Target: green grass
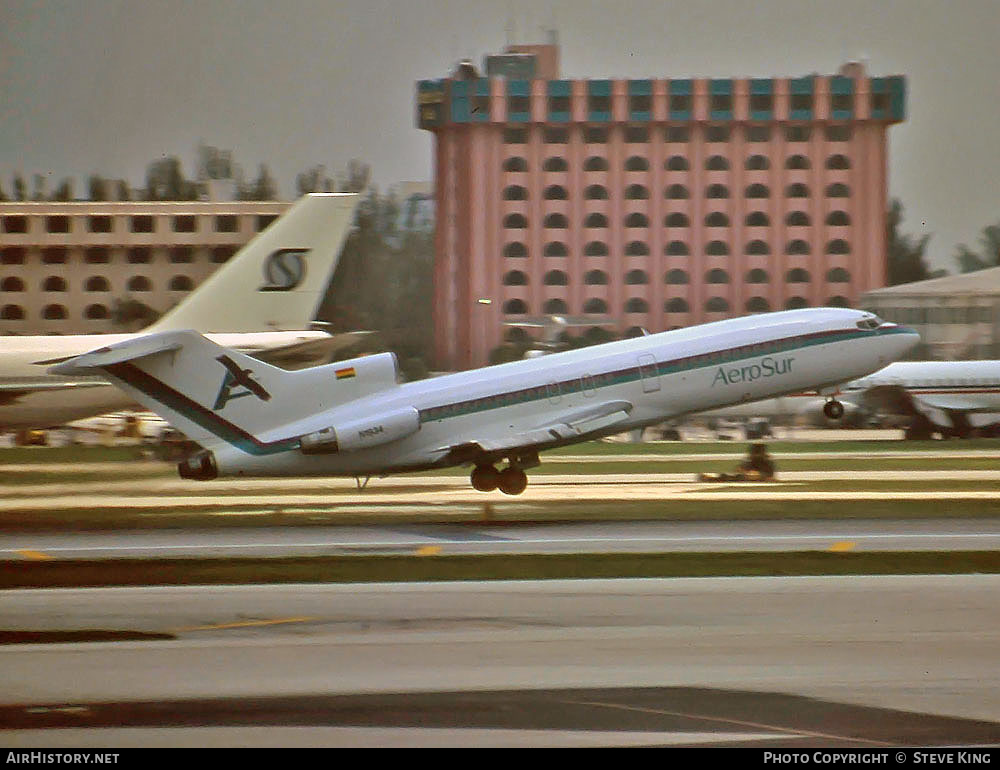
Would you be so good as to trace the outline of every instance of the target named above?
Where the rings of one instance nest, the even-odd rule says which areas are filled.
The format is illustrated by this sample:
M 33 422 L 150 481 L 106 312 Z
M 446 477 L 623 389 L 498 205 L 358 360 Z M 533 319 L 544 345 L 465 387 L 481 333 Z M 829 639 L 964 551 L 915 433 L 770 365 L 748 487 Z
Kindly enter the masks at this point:
M 0 588 L 126 585 L 202 585 L 305 582 L 313 583 L 394 582 L 448 580 L 484 580 L 807 575 L 1000 573 L 1000 551 L 920 552 L 867 552 L 837 553 L 810 551 L 783 553 L 567 554 L 545 555 L 427 556 L 336 556 L 253 559 L 193 559 L 30 562 L 0 571 Z

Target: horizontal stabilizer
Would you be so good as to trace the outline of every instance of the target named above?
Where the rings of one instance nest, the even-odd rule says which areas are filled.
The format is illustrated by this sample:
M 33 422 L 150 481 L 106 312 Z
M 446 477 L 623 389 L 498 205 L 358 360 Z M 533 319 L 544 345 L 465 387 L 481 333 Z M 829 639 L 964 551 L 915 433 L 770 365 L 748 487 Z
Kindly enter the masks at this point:
M 72 358 L 49 369 L 52 374 L 61 375 L 92 375 L 108 366 L 180 349 L 181 343 L 177 332 L 162 332 L 129 340 L 89 352 Z

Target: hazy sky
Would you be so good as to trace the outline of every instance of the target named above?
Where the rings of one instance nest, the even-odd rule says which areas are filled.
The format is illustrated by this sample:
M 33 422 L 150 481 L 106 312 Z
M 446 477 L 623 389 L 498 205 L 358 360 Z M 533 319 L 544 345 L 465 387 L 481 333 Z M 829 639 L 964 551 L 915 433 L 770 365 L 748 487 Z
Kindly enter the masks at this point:
M 975 243 L 982 228 L 1000 218 L 1000 0 L 840 0 L 685 0 L 249 0 L 0 0 L 0 184 L 9 195 L 13 172 L 48 174 L 50 191 L 63 176 L 76 176 L 76 195 L 85 195 L 87 175 L 97 172 L 143 185 L 146 164 L 162 155 L 179 155 L 191 175 L 198 142 L 231 149 L 249 176 L 267 162 L 285 197 L 293 195 L 295 174 L 319 162 L 334 172 L 356 157 L 373 165 L 373 181 L 382 189 L 398 181 L 431 179 L 432 135 L 414 128 L 414 81 L 447 75 L 457 60 L 501 50 L 513 22 L 516 42 L 544 42 L 543 26 L 558 29 L 564 77 L 783 76 L 833 72 L 847 59 L 865 59 L 873 75 L 904 74 L 908 82 L 907 120 L 890 130 L 890 194 L 904 201 L 906 233 L 933 233 L 928 253 L 933 266 L 956 271 L 952 256 L 957 242 Z

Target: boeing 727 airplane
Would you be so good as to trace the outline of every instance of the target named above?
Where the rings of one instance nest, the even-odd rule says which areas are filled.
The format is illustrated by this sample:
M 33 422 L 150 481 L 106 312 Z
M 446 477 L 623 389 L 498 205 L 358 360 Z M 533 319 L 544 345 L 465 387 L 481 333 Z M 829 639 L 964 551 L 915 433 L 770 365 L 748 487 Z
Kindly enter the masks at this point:
M 399 385 L 395 356 L 384 353 L 296 371 L 284 371 L 222 347 L 193 332 L 167 332 L 108 346 L 58 365 L 52 371 L 60 375 L 102 374 L 204 447 L 178 466 L 181 477 L 199 479 L 233 476 L 373 476 L 457 465 L 472 465 L 471 484 L 478 490 L 520 494 L 528 484 L 525 470 L 538 465 L 540 451 L 656 423 L 688 413 L 809 389 L 826 393 L 840 383 L 872 373 L 905 354 L 919 339 L 915 331 L 882 321 L 870 313 L 833 307 L 778 312 L 722 321 Z
M 352 224 L 358 194 L 308 194 L 295 203 L 284 215 L 248 243 L 189 296 L 141 334 L 131 334 L 0 337 L 0 428 L 43 428 L 126 408 L 132 402 L 103 378 L 54 376 L 46 372 L 51 365 L 100 346 L 133 340 L 152 332 L 193 329 L 209 334 L 217 342 L 274 362 L 328 361 L 347 340 L 309 328 Z

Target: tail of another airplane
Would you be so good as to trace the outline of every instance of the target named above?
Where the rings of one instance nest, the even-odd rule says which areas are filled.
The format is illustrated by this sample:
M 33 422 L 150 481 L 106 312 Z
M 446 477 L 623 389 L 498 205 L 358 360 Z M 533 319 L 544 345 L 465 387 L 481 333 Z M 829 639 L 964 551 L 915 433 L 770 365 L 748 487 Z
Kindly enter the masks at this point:
M 299 330 L 308 328 L 326 289 L 353 221 L 355 209 L 360 197 L 357 193 L 314 193 L 302 197 L 277 220 L 255 237 L 184 300 L 149 328 L 149 332 L 196 328 L 202 332 L 231 333 Z
M 214 343 L 194 331 L 171 331 L 140 337 L 87 353 L 50 369 L 54 374 L 100 374 L 111 380 L 136 401 L 156 413 L 206 448 L 227 445 L 251 455 L 266 455 L 297 448 L 301 436 L 328 427 L 322 421 L 324 412 L 370 393 L 396 384 L 396 356 L 386 353 L 294 371 L 283 370 Z

